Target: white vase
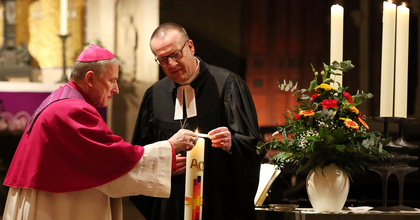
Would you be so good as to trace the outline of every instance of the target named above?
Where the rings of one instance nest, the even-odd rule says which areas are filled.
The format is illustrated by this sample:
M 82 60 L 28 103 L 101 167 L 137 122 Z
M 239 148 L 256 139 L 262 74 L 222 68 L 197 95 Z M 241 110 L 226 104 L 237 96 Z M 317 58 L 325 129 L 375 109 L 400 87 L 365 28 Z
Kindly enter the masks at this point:
M 317 168 L 309 172 L 306 180 L 307 192 L 310 202 L 315 212 L 340 212 L 345 204 L 348 195 L 349 187 L 349 180 L 348 175 L 344 172 L 335 164 L 331 164 L 323 168 Z

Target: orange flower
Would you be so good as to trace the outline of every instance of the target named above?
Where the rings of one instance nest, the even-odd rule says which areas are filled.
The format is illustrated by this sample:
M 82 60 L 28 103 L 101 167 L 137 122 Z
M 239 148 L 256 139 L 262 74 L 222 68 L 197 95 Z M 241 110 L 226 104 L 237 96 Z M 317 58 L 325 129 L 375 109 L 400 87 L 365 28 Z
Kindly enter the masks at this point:
M 365 121 L 360 117 L 358 117 L 359 122 L 365 127 L 368 129 L 369 129 L 369 127 Z
M 344 118 L 344 125 L 349 128 L 355 129 L 359 129 L 359 125 L 357 123 L 350 119 L 346 118 L 345 120 Z
M 303 110 L 299 112 L 299 114 L 305 117 L 310 116 L 316 115 L 314 114 L 316 113 L 312 110 Z

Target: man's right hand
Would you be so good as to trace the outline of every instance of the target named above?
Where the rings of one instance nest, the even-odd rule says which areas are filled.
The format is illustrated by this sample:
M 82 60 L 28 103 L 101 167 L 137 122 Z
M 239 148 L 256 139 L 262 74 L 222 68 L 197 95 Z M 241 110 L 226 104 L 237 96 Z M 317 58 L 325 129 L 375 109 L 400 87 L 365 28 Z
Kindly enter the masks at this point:
M 192 150 L 195 145 L 198 139 L 197 134 L 189 130 L 185 129 L 181 129 L 169 139 L 167 140 L 171 143 L 174 148 L 175 152 L 179 152 L 186 149 L 187 150 Z

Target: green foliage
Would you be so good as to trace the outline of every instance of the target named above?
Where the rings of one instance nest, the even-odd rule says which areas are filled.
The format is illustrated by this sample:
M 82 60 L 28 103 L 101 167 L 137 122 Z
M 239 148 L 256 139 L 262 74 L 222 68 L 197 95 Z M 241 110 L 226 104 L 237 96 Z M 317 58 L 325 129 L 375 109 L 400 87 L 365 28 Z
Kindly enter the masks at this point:
M 369 127 L 365 121 L 366 117 L 360 113 L 356 106 L 373 97 L 372 93 L 357 92 L 354 96 L 346 92 L 349 87 L 342 87 L 334 88 L 329 85 L 335 81 L 330 76 L 343 74 L 337 71 L 347 72 L 355 67 L 350 61 L 344 61 L 339 63 L 335 61 L 330 65 L 323 64 L 324 68 L 320 73 L 311 65 L 315 77 L 310 83 L 309 88 L 297 90 L 298 83 L 284 80 L 279 84 L 279 88 L 284 91 L 293 92 L 298 104 L 294 109 L 290 109 L 285 117 L 287 121 L 282 125 L 278 126 L 276 132 L 272 135 L 282 134 L 282 139 L 275 138 L 271 141 L 259 142 L 257 146 L 258 153 L 267 150 L 279 150 L 273 158 L 274 162 L 281 167 L 287 164 L 295 165 L 298 169 L 297 171 L 313 169 L 334 163 L 349 174 L 357 172 L 364 172 L 368 164 L 393 157 L 382 148 L 392 140 L 385 139 L 380 132 L 368 131 Z M 318 84 L 319 77 L 322 82 Z

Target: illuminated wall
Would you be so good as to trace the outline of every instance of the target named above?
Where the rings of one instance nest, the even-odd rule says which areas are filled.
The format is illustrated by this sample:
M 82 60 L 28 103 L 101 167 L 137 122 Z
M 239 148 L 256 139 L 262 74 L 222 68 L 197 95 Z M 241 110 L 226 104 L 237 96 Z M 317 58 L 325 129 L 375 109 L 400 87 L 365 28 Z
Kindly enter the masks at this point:
M 60 0 L 40 0 L 32 2 L 28 8 L 29 14 L 28 18 L 29 32 L 29 50 L 31 54 L 37 61 L 41 69 L 46 68 L 62 67 L 62 42 L 59 36 L 60 24 Z M 75 54 L 79 54 L 83 47 L 84 42 L 83 38 L 84 34 L 83 23 L 84 11 L 85 4 L 83 0 L 69 0 L 68 27 L 69 36 L 66 41 L 66 63 L 68 67 L 75 61 Z M 21 25 L 18 32 L 24 33 L 24 31 L 19 30 L 26 25 Z

